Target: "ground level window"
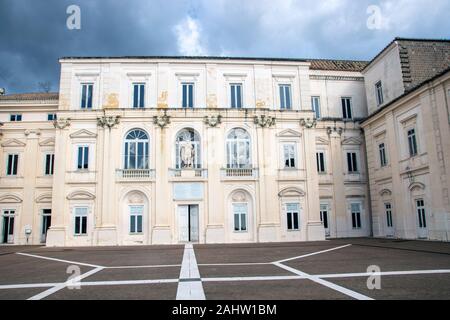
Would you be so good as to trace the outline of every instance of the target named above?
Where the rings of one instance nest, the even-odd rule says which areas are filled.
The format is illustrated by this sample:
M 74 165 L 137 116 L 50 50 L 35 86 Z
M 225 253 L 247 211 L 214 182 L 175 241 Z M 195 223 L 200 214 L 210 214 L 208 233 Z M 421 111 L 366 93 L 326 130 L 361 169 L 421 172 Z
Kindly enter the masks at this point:
M 79 207 L 75 208 L 75 229 L 74 231 L 75 235 L 86 235 L 87 233 L 87 222 L 88 208 L 86 207 Z
M 393 226 L 392 211 L 392 207 L 390 203 L 385 203 L 385 209 L 386 215 L 387 227 L 392 228 Z
M 352 203 L 351 206 L 352 224 L 353 229 L 360 229 L 361 227 L 361 204 L 359 203 Z
M 328 205 L 324 204 L 321 204 L 320 207 L 320 218 L 323 223 L 325 229 L 328 229 Z
M 423 199 L 420 199 L 416 201 L 417 210 L 419 225 L 420 228 L 425 228 L 427 227 L 426 216 L 424 201 Z
M 234 224 L 234 231 L 240 232 L 247 231 L 247 212 L 248 208 L 247 203 L 233 203 Z
M 287 228 L 289 230 L 299 230 L 299 204 L 297 203 L 288 203 L 290 204 L 286 204 L 286 208 Z
M 134 234 L 141 233 L 142 233 L 143 227 L 143 206 L 130 206 L 130 233 Z
M 2 239 L 1 243 L 13 243 L 14 241 L 14 228 L 15 214 L 15 210 L 5 210 L 3 211 L 2 222 Z

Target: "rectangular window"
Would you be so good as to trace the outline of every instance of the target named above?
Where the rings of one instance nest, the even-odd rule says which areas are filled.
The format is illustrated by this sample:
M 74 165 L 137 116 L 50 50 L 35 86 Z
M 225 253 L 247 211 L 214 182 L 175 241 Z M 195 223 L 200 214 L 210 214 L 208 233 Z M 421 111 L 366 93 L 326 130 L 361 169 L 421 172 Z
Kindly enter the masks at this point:
M 316 96 L 312 96 L 314 97 L 311 97 L 312 103 L 312 110 L 314 111 L 316 120 L 321 118 L 320 101 L 320 97 Z
M 238 232 L 248 231 L 247 230 L 247 203 L 233 203 L 234 224 L 234 230 Z
M 346 97 L 342 97 L 344 98 L 341 98 L 342 107 L 343 119 L 346 120 L 351 120 L 352 118 L 352 111 L 351 102 L 351 98 Z
M 192 83 L 183 83 L 182 86 L 182 108 L 193 108 L 194 106 L 194 84 Z
M 89 167 L 89 147 L 87 146 L 79 146 L 78 149 L 77 168 L 80 169 L 88 169 Z
M 385 209 L 386 215 L 387 227 L 392 228 L 393 226 L 392 211 L 392 207 L 390 203 L 385 203 Z
M 321 221 L 323 224 L 325 229 L 328 229 L 328 205 L 326 204 L 320 204 L 320 217 Z
M 358 172 L 357 155 L 355 152 L 348 152 L 347 155 L 348 173 L 354 173 Z
M 288 110 L 292 109 L 291 90 L 291 86 L 289 85 L 284 84 L 279 86 L 280 96 L 280 109 L 284 109 Z
M 419 228 L 426 228 L 427 226 L 426 217 L 426 213 L 425 209 L 424 200 L 422 199 L 418 199 L 420 200 L 416 200 L 417 213 L 418 215 Z
M 55 155 L 53 154 L 46 154 L 45 157 L 45 175 L 53 175 L 54 173 L 54 161 Z
M 409 129 L 407 133 L 408 142 L 409 150 L 410 157 L 416 156 L 418 154 L 417 141 L 415 129 Z
M 325 156 L 324 152 L 318 152 L 316 153 L 317 169 L 319 173 L 324 173 L 326 172 L 325 161 Z
M 284 144 L 283 147 L 284 167 L 287 168 L 296 168 L 296 146 L 294 143 L 290 143 L 288 144 Z
M 88 208 L 86 207 L 76 207 L 75 210 L 74 234 L 77 235 L 86 235 L 87 233 L 87 224 Z
M 7 170 L 6 174 L 9 176 L 16 176 L 18 171 L 18 161 L 19 155 L 17 154 L 9 154 L 7 160 Z
M 239 109 L 242 108 L 242 84 L 231 84 L 230 87 L 231 93 L 230 91 L 231 96 L 231 100 L 230 98 L 231 104 L 230 108 L 235 108 Z
M 145 106 L 145 84 L 143 83 L 134 83 L 133 86 L 133 108 L 144 108 Z
M 93 84 L 91 83 L 83 83 L 85 84 L 81 84 L 81 108 L 84 109 L 92 109 L 93 95 Z
M 360 203 L 352 203 L 351 206 L 352 224 L 353 229 L 360 229 L 361 227 L 361 207 Z
M 375 84 L 375 90 L 377 102 L 378 107 L 384 103 L 383 91 L 382 86 L 382 82 L 380 81 Z
M 143 206 L 130 206 L 130 233 L 134 234 L 138 234 L 143 232 Z
M 47 117 L 48 121 L 52 121 L 57 120 L 57 115 L 55 114 L 48 114 Z
M 385 145 L 386 144 L 383 143 L 379 144 L 379 149 L 380 163 L 381 167 L 385 167 L 387 165 L 387 161 Z
M 22 115 L 20 114 L 11 114 L 10 117 L 10 121 L 13 122 L 18 122 L 22 121 Z
M 287 230 L 291 230 L 291 231 L 295 230 L 299 230 L 299 204 L 297 203 L 288 203 L 290 204 L 286 204 Z

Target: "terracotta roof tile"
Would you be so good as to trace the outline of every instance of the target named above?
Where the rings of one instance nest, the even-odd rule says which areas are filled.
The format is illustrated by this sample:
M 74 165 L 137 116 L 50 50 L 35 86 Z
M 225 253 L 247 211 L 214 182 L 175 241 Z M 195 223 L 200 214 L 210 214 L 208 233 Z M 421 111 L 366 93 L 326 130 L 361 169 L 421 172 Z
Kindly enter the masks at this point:
M 32 101 L 53 100 L 58 100 L 59 98 L 59 93 L 21 93 L 19 94 L 14 94 L 0 95 L 0 101 Z

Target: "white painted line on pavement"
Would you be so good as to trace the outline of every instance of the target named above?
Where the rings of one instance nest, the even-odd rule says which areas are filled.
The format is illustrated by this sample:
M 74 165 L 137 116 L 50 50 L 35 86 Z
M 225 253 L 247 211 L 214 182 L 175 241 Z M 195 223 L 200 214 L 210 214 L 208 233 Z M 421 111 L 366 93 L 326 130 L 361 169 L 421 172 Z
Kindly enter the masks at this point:
M 86 266 L 95 268 L 102 267 L 102 266 L 84 263 L 66 260 L 59 259 L 55 258 L 48 257 L 36 255 L 24 253 L 16 253 L 16 254 L 24 256 L 32 257 L 41 259 L 53 261 L 60 262 L 68 264 L 72 264 Z
M 273 263 L 281 263 L 289 261 L 307 257 L 324 253 L 341 249 L 351 246 L 351 244 L 346 244 L 348 245 L 345 245 L 333 248 L 320 251 L 307 254 L 282 260 L 276 261 Z
M 180 267 L 181 265 L 179 264 L 177 265 L 151 265 L 133 266 L 108 266 L 103 268 L 108 269 L 131 269 L 148 268 L 165 268 L 176 267 Z
M 450 269 L 442 269 L 438 270 L 420 270 L 400 271 L 396 271 L 374 272 L 352 273 L 330 274 L 316 275 L 317 277 L 322 278 L 339 278 L 358 277 L 381 276 L 387 276 L 408 275 L 412 275 L 435 274 L 445 274 L 450 273 Z
M 194 250 L 192 244 L 186 244 L 185 246 L 182 264 L 179 279 L 178 287 L 177 291 L 176 300 L 206 300 L 205 296 L 195 256 Z

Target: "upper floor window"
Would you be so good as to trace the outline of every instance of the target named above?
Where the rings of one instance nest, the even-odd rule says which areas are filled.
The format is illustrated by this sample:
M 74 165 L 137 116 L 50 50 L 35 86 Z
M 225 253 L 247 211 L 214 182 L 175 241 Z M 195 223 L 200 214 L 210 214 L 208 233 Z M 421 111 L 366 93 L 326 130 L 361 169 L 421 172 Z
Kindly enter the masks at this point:
M 414 128 L 407 131 L 408 144 L 409 150 L 409 155 L 412 157 L 417 155 L 418 153 L 417 140 L 416 136 L 416 132 Z
M 379 149 L 380 163 L 381 167 L 385 167 L 387 164 L 387 160 L 385 144 L 384 143 L 380 143 L 379 145 Z
M 295 231 L 293 230 L 299 230 L 299 204 L 297 203 L 287 203 L 286 206 L 287 230 Z
M 134 83 L 133 86 L 133 108 L 144 108 L 145 106 L 145 84 L 143 83 Z
M 182 83 L 182 108 L 193 108 L 194 106 L 194 83 Z
M 230 85 L 231 95 L 231 100 L 230 98 L 231 104 L 230 108 L 235 108 L 239 109 L 242 108 L 242 84 L 238 83 L 236 83 Z
M 283 144 L 283 154 L 284 164 L 284 168 L 296 168 L 296 144 L 294 143 L 285 143 L 287 144 Z
M 289 110 L 292 109 L 291 90 L 291 85 L 285 84 L 281 84 L 283 85 L 279 85 L 280 97 L 280 108 Z
M 47 120 L 50 121 L 58 120 L 57 119 L 57 114 L 48 114 L 47 116 Z
M 319 173 L 324 173 L 326 172 L 325 161 L 325 156 L 324 152 L 318 152 L 316 153 L 317 169 Z
M 320 101 L 320 97 L 316 96 L 312 96 L 314 97 L 311 97 L 312 103 L 312 110 L 314 111 L 316 120 L 321 118 Z
M 84 109 L 92 109 L 93 103 L 93 84 L 91 83 L 85 83 L 81 84 L 81 108 Z
M 197 168 L 201 168 L 200 147 L 200 138 L 196 131 L 192 129 L 183 129 L 177 134 L 176 141 L 176 168 L 181 169 L 185 168 L 190 169 Z
M 18 122 L 22 121 L 22 115 L 20 114 L 11 114 L 10 117 L 10 121 L 13 122 Z
M 343 97 L 342 99 L 341 97 L 342 109 L 343 119 L 346 120 L 351 120 L 352 118 L 352 113 L 351 98 L 347 97 Z
M 383 90 L 382 86 L 382 82 L 380 81 L 375 84 L 375 91 L 376 95 L 377 103 L 378 106 L 382 105 L 384 102 Z
M 7 170 L 6 174 L 9 176 L 16 176 L 18 171 L 18 163 L 19 155 L 17 154 L 9 154 L 7 158 Z
M 87 146 L 79 146 L 78 148 L 77 167 L 79 170 L 84 169 L 88 169 L 89 167 L 89 147 Z
M 348 152 L 347 154 L 347 158 L 348 172 L 350 173 L 354 173 L 358 172 L 357 155 L 355 152 Z
M 148 169 L 149 165 L 149 156 L 148 158 L 149 150 L 149 139 L 147 133 L 138 129 L 136 129 L 129 132 L 125 138 L 124 153 L 124 169 Z
M 227 139 L 226 148 L 227 146 L 227 168 L 248 168 L 251 166 L 250 161 L 250 137 L 247 131 L 243 129 L 239 128 L 235 128 L 228 134 Z
M 351 207 L 352 225 L 353 229 L 360 229 L 361 227 L 361 204 L 359 203 L 353 203 L 352 202 Z
M 45 170 L 44 174 L 47 175 L 53 175 L 54 173 L 54 161 L 55 155 L 53 154 L 46 154 L 45 157 Z

